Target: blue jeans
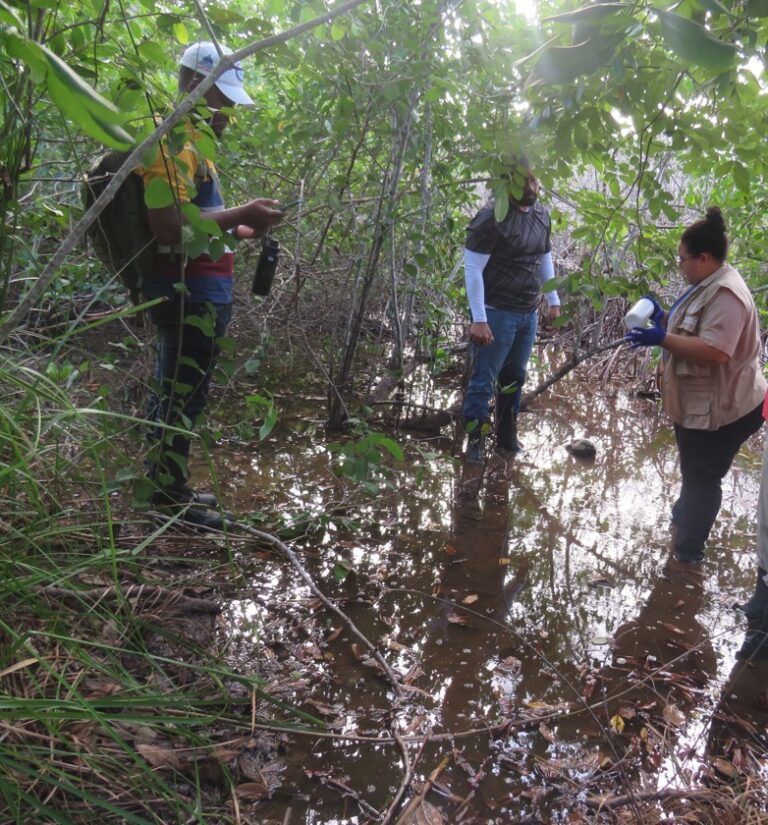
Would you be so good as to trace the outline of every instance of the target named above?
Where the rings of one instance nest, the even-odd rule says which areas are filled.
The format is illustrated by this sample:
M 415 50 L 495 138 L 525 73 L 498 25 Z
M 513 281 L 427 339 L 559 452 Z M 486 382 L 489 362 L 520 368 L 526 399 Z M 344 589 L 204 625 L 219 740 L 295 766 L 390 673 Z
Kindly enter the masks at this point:
M 474 348 L 475 361 L 473 372 L 468 385 L 464 409 L 464 421 L 487 422 L 489 415 L 489 403 L 498 383 L 501 394 L 508 397 L 512 415 L 516 416 L 520 408 L 521 390 L 526 378 L 528 361 L 534 345 L 537 326 L 537 310 L 518 312 L 487 307 L 487 321 L 494 338 L 490 345 Z
M 232 313 L 232 304 L 210 304 L 190 303 L 177 295 L 173 300 L 150 308 L 150 316 L 157 329 L 157 357 L 154 390 L 148 400 L 146 414 L 147 420 L 192 430 L 207 406 L 210 382 L 220 348 L 219 341 L 225 335 Z M 161 489 L 180 490 L 187 486 L 188 478 L 187 464 L 191 439 L 189 435 L 164 431 L 162 427 L 152 426 L 149 433 L 150 450 L 148 455 L 149 475 Z

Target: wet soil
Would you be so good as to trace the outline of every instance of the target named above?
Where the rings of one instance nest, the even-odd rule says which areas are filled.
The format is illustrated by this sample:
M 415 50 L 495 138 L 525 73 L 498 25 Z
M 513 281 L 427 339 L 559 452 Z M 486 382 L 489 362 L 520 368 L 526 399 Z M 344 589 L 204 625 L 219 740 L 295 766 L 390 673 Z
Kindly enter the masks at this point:
M 673 434 L 657 404 L 605 386 L 596 389 L 573 380 L 558 385 L 520 418 L 525 452 L 509 463 L 492 458 L 484 468 L 468 468 L 450 455 L 450 437 L 422 440 L 402 432 L 408 458 L 397 470 L 397 485 L 361 502 L 334 475 L 326 438 L 313 412 L 283 415 L 280 431 L 253 450 L 220 443 L 215 454 L 219 490 L 227 508 L 241 514 L 280 513 L 283 525 L 311 520 L 315 532 L 293 545 L 318 585 L 378 647 L 402 683 L 399 697 L 347 628 L 324 609 L 283 558 L 235 544 L 227 565 L 240 573 L 217 630 L 223 653 L 234 669 L 266 679 L 275 695 L 325 720 L 328 737 L 284 734 L 270 759 L 272 798 L 241 799 L 241 813 L 255 822 L 358 823 L 385 817 L 395 823 L 413 799 L 411 822 L 535 822 L 660 821 L 708 788 L 736 787 L 763 777 L 768 711 L 768 664 L 736 662 L 746 624 L 732 606 L 748 597 L 754 582 L 754 526 L 762 434 L 743 449 L 724 485 L 723 506 L 700 573 L 668 564 L 669 511 L 680 483 Z M 564 445 L 576 437 L 589 437 L 598 449 L 594 462 L 569 456 Z M 400 785 L 408 785 L 402 807 L 389 810 Z

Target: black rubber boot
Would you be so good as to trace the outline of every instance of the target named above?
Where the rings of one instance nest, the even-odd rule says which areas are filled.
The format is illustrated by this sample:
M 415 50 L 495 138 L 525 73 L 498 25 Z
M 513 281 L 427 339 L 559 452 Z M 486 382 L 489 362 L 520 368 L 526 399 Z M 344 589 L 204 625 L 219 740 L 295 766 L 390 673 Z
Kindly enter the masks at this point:
M 768 610 L 768 585 L 765 578 L 768 574 L 768 571 L 762 568 L 758 568 L 757 575 L 757 579 L 754 592 L 750 599 L 745 603 L 737 607 L 751 622 L 760 622 Z
M 211 509 L 199 500 L 197 495 L 191 489 L 171 490 L 166 489 L 155 492 L 150 500 L 151 505 L 160 513 L 171 518 L 175 518 L 182 524 L 208 530 L 222 531 L 231 522 L 226 516 L 214 509 Z
M 517 413 L 514 407 L 514 397 L 507 393 L 496 393 L 496 443 L 498 448 L 514 455 L 518 454 L 524 449 L 517 436 Z
M 768 610 L 766 612 L 759 623 L 755 622 L 746 632 L 744 641 L 741 648 L 736 654 L 736 658 L 743 661 L 745 660 L 764 659 L 768 658 Z
M 190 495 L 192 500 L 193 501 L 206 507 L 215 509 L 219 506 L 217 497 L 213 493 L 207 492 L 201 492 L 195 491 L 188 486 L 184 486 L 183 492 Z
M 485 433 L 483 427 L 483 423 L 478 420 L 465 420 L 465 428 L 468 432 L 468 437 L 465 455 L 465 460 L 470 463 L 483 463 L 484 459 L 485 445 Z

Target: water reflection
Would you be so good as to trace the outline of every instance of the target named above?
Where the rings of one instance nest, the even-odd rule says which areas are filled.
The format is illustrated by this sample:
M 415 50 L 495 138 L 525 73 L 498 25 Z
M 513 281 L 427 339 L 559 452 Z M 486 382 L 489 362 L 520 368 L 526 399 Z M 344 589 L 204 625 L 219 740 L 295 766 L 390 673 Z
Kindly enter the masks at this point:
M 454 759 L 442 779 L 456 796 L 472 796 L 470 807 L 482 822 L 514 821 L 544 806 L 568 808 L 563 789 L 580 783 L 591 792 L 603 791 L 613 765 L 623 763 L 625 784 L 650 771 L 659 785 L 689 782 L 708 758 L 736 759 L 730 740 L 760 736 L 765 696 L 759 693 L 759 667 L 732 667 L 743 629 L 729 605 L 747 595 L 753 582 L 753 524 L 759 472 L 759 443 L 744 450 L 724 484 L 723 508 L 710 542 L 703 578 L 667 566 L 670 505 L 680 483 L 673 438 L 656 404 L 613 392 L 591 392 L 574 383 L 559 388 L 522 417 L 526 451 L 512 467 L 498 470 L 468 490 L 461 468 L 446 456 L 403 470 L 402 490 L 346 512 L 362 526 L 351 533 L 333 519 L 303 547 L 303 558 L 328 596 L 337 598 L 361 629 L 380 646 L 411 688 L 394 713 L 388 685 L 356 657 L 344 632 L 326 643 L 332 628 L 320 612 L 307 624 L 307 594 L 277 559 L 262 561 L 258 570 L 240 557 L 263 601 L 233 603 L 227 631 L 243 667 L 261 668 L 258 645 L 268 628 L 276 658 L 289 649 L 293 667 L 307 675 L 311 700 L 342 709 L 338 729 L 368 734 L 384 730 L 392 720 L 411 735 L 434 735 L 492 726 L 534 711 L 550 714 L 545 724 L 519 725 L 502 737 L 476 736 L 426 746 L 416 777 L 427 775 L 446 752 Z M 344 503 L 345 493 L 330 470 L 330 457 L 315 434 L 278 451 L 215 456 L 227 464 L 223 487 L 241 510 L 328 512 Z M 396 749 L 389 746 L 320 742 L 297 763 L 341 777 L 379 811 L 384 809 L 403 776 Z M 350 821 L 359 814 L 355 805 L 297 771 L 293 781 L 311 801 L 293 806 L 308 821 Z M 589 437 L 599 448 L 594 464 L 579 463 L 563 447 L 576 437 Z M 321 641 L 310 668 L 298 649 L 313 633 Z M 356 571 L 345 582 L 336 582 L 332 570 L 342 560 Z M 450 821 L 457 805 L 431 797 Z M 585 698 L 594 704 L 593 713 L 575 713 Z M 546 804 L 536 797 L 545 788 Z

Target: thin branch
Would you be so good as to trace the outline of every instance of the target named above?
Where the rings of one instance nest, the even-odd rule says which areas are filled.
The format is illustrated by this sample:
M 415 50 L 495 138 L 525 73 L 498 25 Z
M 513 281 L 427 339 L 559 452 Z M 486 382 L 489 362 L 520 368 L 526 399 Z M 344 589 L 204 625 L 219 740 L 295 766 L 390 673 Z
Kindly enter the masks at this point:
M 592 356 L 627 343 L 623 337 L 594 348 L 584 353 L 579 354 L 575 351 L 569 361 L 559 369 L 549 378 L 541 383 L 533 390 L 522 397 L 521 402 L 521 408 L 525 409 L 531 401 L 537 397 L 583 362 Z
M 659 801 L 679 799 L 691 800 L 708 800 L 712 798 L 712 790 L 695 791 L 682 789 L 671 789 L 666 789 L 643 791 L 638 791 L 631 795 L 612 796 L 603 796 L 587 798 L 584 802 L 587 807 L 597 809 L 605 808 L 612 809 L 629 805 L 636 801 Z
M 313 593 L 320 599 L 327 609 L 334 613 L 346 624 L 349 629 L 367 648 L 386 674 L 397 697 L 402 697 L 402 689 L 396 676 L 372 642 L 361 632 L 348 616 L 319 589 L 292 549 L 274 535 L 258 530 L 240 522 L 236 522 L 237 528 L 245 531 L 250 535 L 270 545 L 287 557 L 290 562 Z
M 425 738 L 418 753 L 412 763 L 408 755 L 406 744 L 393 726 L 392 731 L 403 756 L 404 776 L 400 786 L 382 821 L 382 825 L 387 825 L 391 821 L 399 806 L 404 795 L 412 783 L 416 767 L 423 753 L 429 738 Z
M 405 825 L 412 821 L 411 817 L 418 808 L 424 801 L 436 780 L 449 763 L 452 757 L 445 756 L 436 768 L 432 771 L 419 794 L 413 797 L 397 821 L 396 825 Z

